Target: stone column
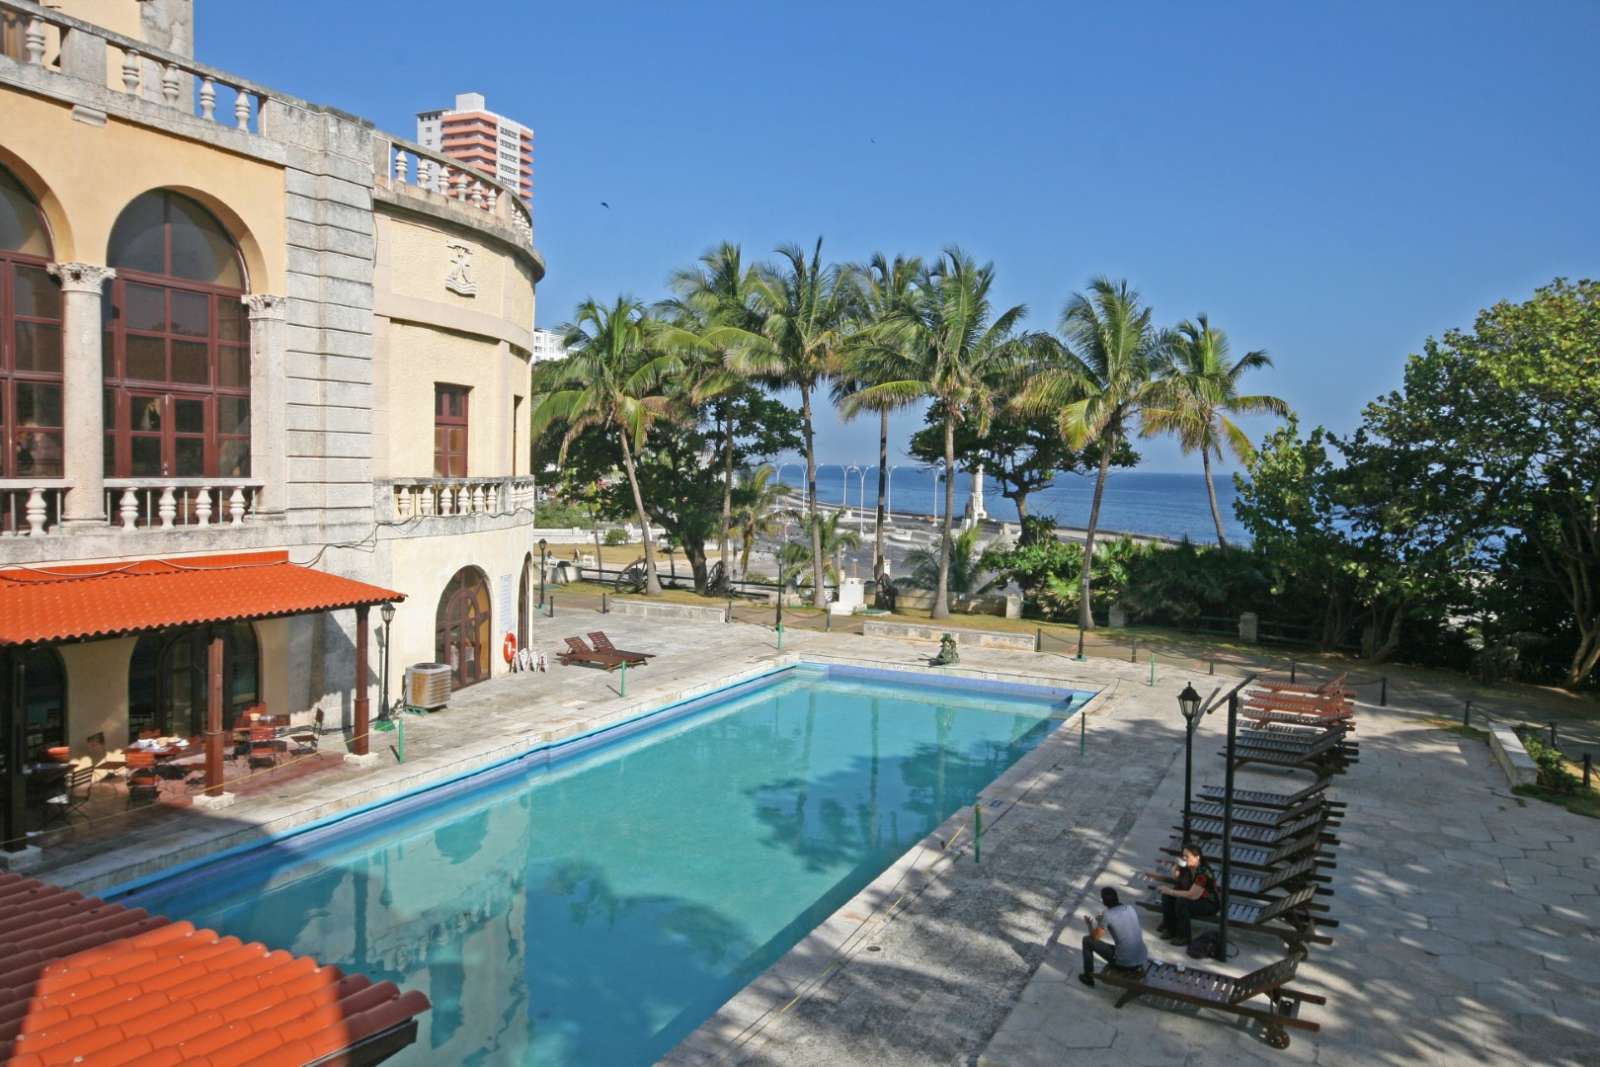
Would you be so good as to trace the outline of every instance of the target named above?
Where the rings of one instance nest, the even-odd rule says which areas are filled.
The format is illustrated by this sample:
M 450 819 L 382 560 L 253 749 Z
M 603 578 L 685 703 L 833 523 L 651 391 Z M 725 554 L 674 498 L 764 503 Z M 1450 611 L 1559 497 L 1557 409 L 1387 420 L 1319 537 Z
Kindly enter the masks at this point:
M 262 482 L 255 513 L 256 522 L 282 521 L 287 505 L 286 417 L 286 299 L 280 296 L 256 293 L 241 297 L 247 307 L 250 321 L 251 398 L 251 477 Z
M 102 292 L 104 283 L 116 275 L 112 268 L 68 261 L 48 267 L 61 284 L 63 300 L 63 365 L 64 477 L 68 484 L 62 516 L 64 527 L 104 526 L 107 520 L 104 502 L 103 440 L 105 429 L 103 422 Z

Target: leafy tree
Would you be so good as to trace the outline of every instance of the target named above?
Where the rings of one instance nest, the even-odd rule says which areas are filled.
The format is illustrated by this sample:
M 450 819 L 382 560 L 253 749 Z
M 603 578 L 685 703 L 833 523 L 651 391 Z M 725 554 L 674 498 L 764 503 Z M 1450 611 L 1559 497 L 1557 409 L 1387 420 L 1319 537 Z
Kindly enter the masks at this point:
M 986 572 L 983 563 L 984 555 L 977 550 L 978 529 L 974 527 L 963 531 L 954 539 L 948 567 L 948 587 L 951 593 L 964 596 L 977 596 L 989 591 L 997 584 L 997 579 Z M 908 578 L 909 583 L 920 588 L 932 589 L 937 587 L 940 569 L 940 555 L 928 548 L 920 547 L 909 552 L 905 562 L 910 571 Z
M 970 421 L 982 431 L 993 412 L 996 389 L 1020 370 L 1030 355 L 1029 339 L 1015 334 L 1027 308 L 1021 304 L 996 313 L 989 298 L 994 276 L 993 264 L 981 265 L 955 247 L 947 248 L 939 265 L 925 272 L 912 303 L 891 313 L 859 357 L 873 383 L 848 397 L 843 405 L 846 414 L 889 401 L 910 402 L 926 397 L 938 401 L 944 412 L 944 457 L 947 472 L 955 470 L 955 429 L 959 422 Z M 948 476 L 940 547 L 941 565 L 931 617 L 945 618 L 949 616 L 948 575 L 952 544 L 954 486 Z
M 842 552 L 859 548 L 861 539 L 857 532 L 841 524 L 845 512 L 841 509 L 807 518 L 807 522 L 815 522 L 818 528 L 815 540 L 820 544 L 825 566 L 825 575 L 837 585 L 842 575 Z M 810 549 L 806 547 L 806 562 L 811 563 Z
M 1205 313 L 1194 322 L 1184 321 L 1165 339 L 1162 375 L 1142 411 L 1143 434 L 1169 433 L 1176 436 L 1184 453 L 1199 451 L 1219 546 L 1227 545 L 1214 485 L 1211 464 L 1213 456 L 1222 459 L 1225 445 L 1242 464 L 1248 461 L 1254 449 L 1246 433 L 1228 417 L 1239 413 L 1288 415 L 1288 405 L 1278 397 L 1264 394 L 1246 395 L 1239 393 L 1239 380 L 1248 371 L 1273 365 L 1265 351 L 1251 351 L 1230 364 L 1228 338 L 1222 330 L 1211 327 Z
M 997 482 L 1002 496 L 1011 500 L 1018 513 L 1023 544 L 1040 536 L 1054 538 L 1054 528 L 1029 521 L 1028 497 L 1053 485 L 1058 474 L 1085 474 L 1099 467 L 1099 444 L 1093 441 L 1078 450 L 1068 446 L 1051 417 L 1025 414 L 1009 404 L 997 404 L 985 432 L 980 433 L 975 424 L 963 420 L 955 430 L 955 451 L 958 468 L 974 474 L 980 467 Z M 943 458 L 943 412 L 937 403 L 927 410 L 924 426 L 913 434 L 908 451 L 915 459 L 934 465 Z M 1119 442 L 1111 465 L 1128 469 L 1138 464 L 1139 456 L 1126 440 Z
M 1093 628 L 1091 575 L 1100 508 L 1111 466 L 1119 446 L 1130 438 L 1141 409 L 1150 397 L 1161 341 L 1152 324 L 1152 313 L 1126 281 L 1114 283 L 1103 276 L 1091 281 L 1089 294 L 1075 294 L 1067 303 L 1059 323 L 1064 343 L 1056 347 L 1056 361 L 1035 374 L 1016 401 L 1021 411 L 1054 412 L 1062 437 L 1075 449 L 1095 440 L 1100 446 L 1100 458 L 1080 572 L 1080 628 Z
M 775 479 L 775 469 L 769 464 L 763 464 L 744 475 L 739 496 L 740 502 L 735 517 L 741 543 L 739 572 L 741 576 L 747 575 L 750 555 L 754 545 L 759 539 L 772 536 L 782 525 L 778 512 L 784 493 L 784 486 Z
M 884 533 L 889 466 L 888 459 L 889 415 L 912 401 L 889 394 L 864 401 L 858 406 L 845 407 L 845 398 L 869 386 L 884 383 L 873 376 L 882 370 L 870 358 L 870 344 L 877 343 L 895 344 L 900 338 L 879 338 L 887 330 L 893 331 L 893 322 L 912 311 L 916 294 L 916 281 L 923 271 L 922 260 L 897 255 L 891 263 L 880 251 L 874 254 L 868 263 L 853 268 L 861 290 L 860 323 L 855 335 L 857 342 L 847 354 L 844 370 L 836 381 L 834 399 L 847 419 L 857 410 L 875 410 L 879 417 L 878 498 L 875 518 L 873 575 L 879 582 L 883 579 L 885 562 Z
M 588 299 L 579 306 L 575 321 L 560 328 L 568 354 L 564 359 L 540 368 L 539 386 L 548 390 L 532 413 L 530 433 L 534 437 L 556 423 L 565 427 L 556 462 L 562 463 L 572 442 L 587 429 L 597 428 L 615 435 L 643 537 L 647 594 L 659 594 L 649 515 L 639 487 L 634 455 L 651 427 L 669 408 L 667 382 L 683 363 L 674 350 L 694 345 L 695 338 L 650 316 L 639 301 L 622 295 L 609 307 Z
M 821 260 L 822 240 L 819 236 L 809 260 L 801 247 L 787 244 L 778 250 L 782 265 L 760 267 L 753 302 L 761 317 L 760 326 L 763 345 L 746 353 L 740 365 L 748 371 L 765 375 L 772 384 L 798 389 L 801 400 L 801 422 L 806 463 L 815 607 L 826 607 L 826 594 L 822 577 L 823 560 L 816 506 L 816 464 L 812 399 L 818 387 L 838 374 L 854 319 L 859 294 L 850 275 Z

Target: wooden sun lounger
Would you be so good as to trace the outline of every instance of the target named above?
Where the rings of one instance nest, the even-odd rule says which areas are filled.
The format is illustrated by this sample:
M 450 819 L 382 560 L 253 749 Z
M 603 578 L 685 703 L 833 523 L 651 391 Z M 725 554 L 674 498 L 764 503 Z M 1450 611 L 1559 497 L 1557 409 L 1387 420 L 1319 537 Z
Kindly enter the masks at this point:
M 1265 896 L 1270 890 L 1298 888 L 1311 881 L 1324 885 L 1331 882 L 1331 878 L 1320 873 L 1316 858 L 1309 854 L 1291 862 L 1266 870 L 1242 869 L 1236 864 L 1230 872 L 1228 882 L 1230 893 L 1258 897 Z M 1170 884 L 1175 880 L 1171 877 L 1157 874 L 1146 874 L 1143 879 L 1152 884 Z M 1330 896 L 1333 890 L 1318 888 L 1318 894 Z
M 558 653 L 558 660 L 562 665 L 582 664 L 600 667 L 608 671 L 615 670 L 629 661 L 623 657 L 591 650 L 579 637 L 568 637 L 564 639 L 568 650 Z
M 1276 695 L 1250 694 L 1243 703 L 1243 713 L 1248 715 L 1258 711 L 1286 711 L 1320 715 L 1332 718 L 1353 718 L 1355 708 L 1351 702 L 1311 698 L 1291 697 Z
M 1359 741 L 1348 738 L 1345 730 L 1341 728 L 1317 727 L 1309 728 L 1284 724 L 1263 723 L 1257 728 L 1241 728 L 1237 734 L 1238 742 L 1248 746 L 1296 746 L 1307 749 L 1320 749 L 1330 736 L 1338 749 L 1354 754 L 1359 748 Z
M 1234 794 L 1235 803 L 1265 808 L 1291 808 L 1311 798 L 1321 796 L 1327 807 L 1341 809 L 1345 807 L 1345 803 L 1325 798 L 1325 793 L 1331 781 L 1328 777 L 1321 779 L 1293 793 L 1281 793 L 1268 791 L 1235 789 Z M 1202 785 L 1198 792 L 1204 798 L 1221 802 L 1225 797 L 1225 787 L 1214 785 Z
M 1232 827 L 1231 841 L 1270 847 L 1315 831 L 1326 844 L 1338 844 L 1338 837 L 1322 832 L 1327 823 L 1325 816 L 1319 813 L 1303 816 L 1290 823 L 1272 826 L 1235 822 Z M 1221 839 L 1224 825 L 1222 818 L 1192 817 L 1190 821 L 1190 836 L 1204 839 Z
M 1279 843 L 1270 847 L 1236 843 L 1231 846 L 1230 859 L 1233 866 L 1267 872 L 1275 870 L 1285 863 L 1291 863 L 1307 857 L 1313 858 L 1317 867 L 1330 870 L 1337 868 L 1337 863 L 1322 852 L 1324 844 L 1315 831 Z M 1175 834 L 1171 839 L 1169 845 L 1161 850 L 1164 855 L 1177 857 L 1181 850 L 1181 834 Z
M 1229 929 L 1241 929 L 1275 936 L 1291 946 L 1308 942 L 1325 945 L 1332 943 L 1330 938 L 1316 932 L 1316 926 L 1336 927 L 1339 922 L 1312 913 L 1327 911 L 1327 906 L 1312 902 L 1318 888 L 1307 885 L 1280 897 L 1235 898 L 1230 894 L 1228 910 Z M 1160 912 L 1161 906 L 1158 898 L 1139 902 L 1143 910 Z M 1218 922 L 1218 915 L 1192 915 L 1192 922 L 1214 924 Z
M 588 635 L 596 651 L 605 654 L 611 654 L 626 657 L 630 665 L 637 664 L 642 665 L 656 654 L 637 652 L 620 649 L 613 645 L 608 636 L 602 631 L 593 631 Z
M 1292 807 L 1284 808 L 1269 808 L 1244 805 L 1236 801 L 1232 810 L 1232 817 L 1237 822 L 1270 826 L 1279 826 L 1291 823 L 1306 815 L 1320 814 L 1328 824 L 1339 822 L 1338 814 L 1327 810 L 1319 798 L 1311 798 Z M 1219 819 L 1223 817 L 1225 807 L 1223 801 L 1199 800 L 1191 803 L 1191 814 Z
M 1280 725 L 1310 728 L 1331 729 L 1336 728 L 1346 732 L 1353 732 L 1356 727 L 1352 716 L 1327 716 L 1297 712 L 1256 710 L 1243 712 L 1244 718 L 1263 726 Z
M 1344 685 L 1348 672 L 1342 672 L 1330 680 L 1319 684 L 1288 682 L 1269 679 L 1258 679 L 1257 684 L 1265 689 L 1286 693 L 1324 696 L 1336 694 L 1340 696 L 1349 695 Z
M 1114 1005 L 1119 1009 L 1141 996 L 1160 997 L 1251 1019 L 1264 1025 L 1266 1043 L 1279 1050 L 1290 1046 L 1289 1028 L 1316 1032 L 1320 1025 L 1298 1017 L 1301 1004 L 1325 1005 L 1323 997 L 1288 988 L 1307 952 L 1303 946 L 1295 946 L 1288 957 L 1237 979 L 1208 970 L 1154 961 L 1140 972 L 1126 973 L 1105 970 L 1096 975 L 1097 980 L 1124 991 Z M 1264 996 L 1266 1004 L 1253 1007 L 1245 1003 Z

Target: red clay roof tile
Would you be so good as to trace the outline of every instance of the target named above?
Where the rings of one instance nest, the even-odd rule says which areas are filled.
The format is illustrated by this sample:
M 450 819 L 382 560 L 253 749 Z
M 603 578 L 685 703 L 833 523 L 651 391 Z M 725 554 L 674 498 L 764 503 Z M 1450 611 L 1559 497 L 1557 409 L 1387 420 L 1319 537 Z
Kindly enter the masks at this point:
M 0 569 L 0 646 L 93 638 L 180 626 L 311 613 L 406 599 L 402 593 L 291 563 L 285 551 L 45 568 Z
M 232 1067 L 303 1063 L 344 1051 L 365 1040 L 397 1030 L 429 1007 L 426 997 L 301 957 L 112 904 L 8 874 L 0 874 L 0 1035 L 0 1060 L 21 1067 L 118 1067 L 122 1065 Z M 15 922 L 34 905 L 44 908 L 48 921 Z

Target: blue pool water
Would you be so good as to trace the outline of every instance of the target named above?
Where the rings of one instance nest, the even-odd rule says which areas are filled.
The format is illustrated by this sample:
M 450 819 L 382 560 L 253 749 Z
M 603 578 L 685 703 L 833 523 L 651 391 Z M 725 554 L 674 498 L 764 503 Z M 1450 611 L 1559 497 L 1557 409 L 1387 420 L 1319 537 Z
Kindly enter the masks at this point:
M 132 890 L 121 900 L 426 992 L 434 1007 L 421 1017 L 418 1041 L 394 1062 L 412 1064 L 645 1064 L 659 1057 L 914 844 L 1041 740 L 1089 694 L 1040 688 L 891 680 L 882 672 L 800 666 L 573 744 L 531 754 L 469 779 Z

